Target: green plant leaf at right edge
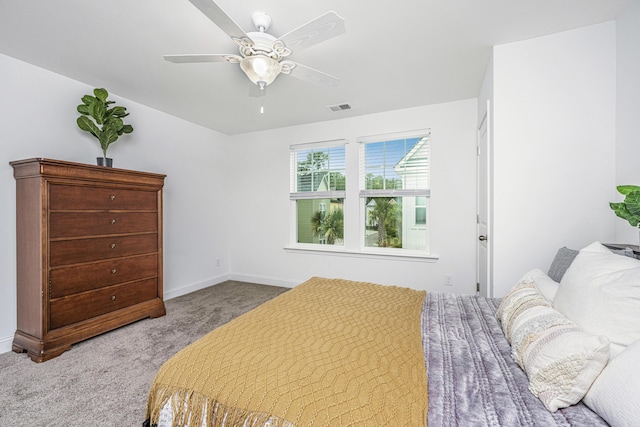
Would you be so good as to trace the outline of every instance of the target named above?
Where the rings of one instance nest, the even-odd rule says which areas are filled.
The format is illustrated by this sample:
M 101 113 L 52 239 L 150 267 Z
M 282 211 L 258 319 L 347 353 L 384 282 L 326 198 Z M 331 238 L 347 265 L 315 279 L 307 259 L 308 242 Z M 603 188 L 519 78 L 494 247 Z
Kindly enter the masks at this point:
M 628 211 L 632 216 L 636 218 L 637 221 L 640 221 L 640 190 L 638 191 L 634 191 L 629 193 L 625 198 L 624 203 Z
M 628 195 L 633 192 L 640 192 L 640 186 L 632 185 L 621 185 L 616 187 L 619 193 L 620 193 L 624 195 Z

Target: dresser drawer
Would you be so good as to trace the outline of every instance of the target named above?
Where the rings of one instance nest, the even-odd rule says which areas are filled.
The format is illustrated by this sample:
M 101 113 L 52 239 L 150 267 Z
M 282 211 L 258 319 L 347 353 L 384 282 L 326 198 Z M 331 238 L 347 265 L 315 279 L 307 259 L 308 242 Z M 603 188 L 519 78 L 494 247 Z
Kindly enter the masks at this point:
M 50 242 L 50 265 L 51 267 L 96 261 L 130 256 L 133 255 L 154 253 L 158 251 L 158 236 L 156 233 L 140 234 L 141 235 L 107 237 L 67 240 Z
M 51 212 L 49 220 L 49 232 L 51 238 L 83 236 L 117 234 L 141 232 L 152 232 L 157 230 L 158 226 L 158 220 L 157 213 L 153 212 Z
M 52 210 L 124 210 L 128 209 L 143 210 L 157 210 L 157 191 L 130 190 L 115 188 L 91 187 L 55 184 L 49 184 L 49 208 Z
M 158 254 L 152 254 L 121 259 L 116 259 L 51 270 L 50 277 L 50 298 L 56 298 L 126 282 L 158 276 Z
M 149 300 L 158 297 L 158 287 L 157 278 L 113 286 L 62 298 L 50 300 L 50 330 L 66 326 Z

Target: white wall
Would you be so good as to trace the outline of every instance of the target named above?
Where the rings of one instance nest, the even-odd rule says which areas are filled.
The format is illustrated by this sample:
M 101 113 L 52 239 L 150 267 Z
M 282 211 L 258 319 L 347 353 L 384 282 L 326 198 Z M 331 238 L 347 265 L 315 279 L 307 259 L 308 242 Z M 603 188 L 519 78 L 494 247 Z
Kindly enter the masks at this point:
M 234 153 L 231 157 L 244 164 L 230 204 L 234 209 L 232 219 L 233 234 L 230 239 L 232 257 L 230 269 L 234 277 L 258 282 L 292 286 L 314 276 L 335 277 L 406 286 L 418 289 L 464 293 L 475 293 L 475 224 L 476 202 L 475 189 L 476 99 L 442 104 L 236 136 L 231 141 Z M 432 237 L 431 250 L 440 256 L 436 262 L 379 259 L 337 254 L 306 254 L 285 252 L 284 247 L 289 244 L 290 216 L 289 185 L 289 148 L 291 144 L 347 138 L 347 162 L 352 172 L 347 174 L 347 198 L 344 211 L 358 209 L 358 194 L 357 157 L 357 137 L 382 134 L 430 127 L 432 136 L 431 195 L 430 216 Z M 454 274 L 454 287 L 444 287 L 444 274 Z M 346 212 L 346 226 L 358 230 L 357 217 L 351 223 Z M 345 246 L 360 244 L 353 240 Z
M 110 147 L 108 155 L 114 158 L 114 166 L 118 167 L 166 174 L 164 197 L 164 235 L 165 239 L 164 276 L 165 296 L 172 297 L 216 282 L 225 278 L 228 270 L 226 211 L 220 206 L 226 206 L 224 145 L 225 135 L 181 120 L 112 94 L 110 98 L 128 108 L 130 123 L 136 128 L 132 134 L 125 135 Z M 3 141 L 0 153 L 0 237 L 0 352 L 10 351 L 16 322 L 15 182 L 9 162 L 13 160 L 40 157 L 95 164 L 95 157 L 102 155 L 99 145 L 93 137 L 77 128 L 75 121 L 78 115 L 75 109 L 84 94 L 91 93 L 92 87 L 0 54 L 0 127 Z M 221 257 L 221 266 L 217 268 L 212 260 Z
M 165 189 L 165 295 L 170 298 L 231 277 L 263 283 L 292 286 L 314 275 L 373 281 L 439 291 L 473 293 L 475 280 L 475 155 L 477 111 L 476 99 L 230 137 L 167 115 L 113 94 L 112 98 L 128 108 L 136 132 L 115 143 L 108 152 L 117 167 L 168 174 Z M 615 197 L 615 184 L 625 182 L 640 184 L 640 176 L 634 160 L 640 157 L 636 134 L 639 63 L 639 8 L 636 2 L 620 17 L 617 44 L 619 59 L 616 103 L 615 24 L 608 23 L 494 48 L 491 76 L 479 98 L 494 96 L 496 166 L 494 191 L 496 215 L 494 225 L 496 297 L 505 293 L 526 270 L 538 266 L 546 269 L 558 247 L 565 245 L 577 248 L 595 239 L 612 240 L 628 235 L 605 203 Z M 289 238 L 289 144 L 347 137 L 351 163 L 355 161 L 356 137 L 415 129 L 432 128 L 432 251 L 440 256 L 437 262 L 383 260 L 347 256 L 289 253 L 284 250 Z M 0 124 L 5 142 L 0 157 L 0 276 L 0 352 L 9 351 L 15 327 L 15 184 L 8 161 L 32 157 L 45 157 L 90 163 L 101 153 L 95 140 L 75 127 L 75 107 L 91 87 L 0 54 Z M 443 274 L 454 274 L 454 287 L 443 287 Z M 236 167 L 239 159 L 246 163 L 244 170 Z M 356 184 L 356 174 L 347 177 Z
M 617 18 L 617 93 L 616 116 L 617 145 L 616 160 L 617 166 L 616 185 L 629 184 L 640 185 L 640 131 L 638 124 L 640 117 L 640 1 L 635 1 Z M 638 231 L 629 225 L 626 221 L 616 218 L 616 242 L 638 245 Z M 616 193 L 613 201 L 622 201 L 623 197 Z
M 614 218 L 608 204 L 615 190 L 616 34 L 614 21 L 596 25 L 516 43 L 497 46 L 493 50 L 494 174 L 494 205 L 493 252 L 494 296 L 503 296 L 527 270 L 535 267 L 547 269 L 558 248 L 565 245 L 578 249 L 595 240 L 614 241 Z

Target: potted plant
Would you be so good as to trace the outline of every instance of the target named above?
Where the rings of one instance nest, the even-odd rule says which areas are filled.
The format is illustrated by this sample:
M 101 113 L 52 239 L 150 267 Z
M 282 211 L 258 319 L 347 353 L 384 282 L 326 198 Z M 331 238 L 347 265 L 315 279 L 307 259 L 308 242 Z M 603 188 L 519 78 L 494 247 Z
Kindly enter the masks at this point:
M 79 128 L 92 134 L 99 142 L 103 153 L 103 157 L 98 157 L 97 160 L 98 165 L 112 167 L 112 159 L 107 158 L 107 148 L 114 142 L 124 133 L 130 133 L 134 130 L 132 126 L 124 123 L 122 119 L 130 114 L 126 112 L 126 107 L 112 105 L 116 102 L 107 100 L 109 94 L 106 89 L 100 88 L 96 88 L 93 92 L 95 96 L 86 95 L 81 98 L 83 103 L 77 106 L 77 111 L 82 115 L 76 119 Z
M 623 202 L 609 204 L 617 216 L 628 221 L 630 225 L 639 229 L 639 239 L 640 237 L 640 186 L 630 185 L 622 185 L 617 187 L 618 192 L 626 196 Z

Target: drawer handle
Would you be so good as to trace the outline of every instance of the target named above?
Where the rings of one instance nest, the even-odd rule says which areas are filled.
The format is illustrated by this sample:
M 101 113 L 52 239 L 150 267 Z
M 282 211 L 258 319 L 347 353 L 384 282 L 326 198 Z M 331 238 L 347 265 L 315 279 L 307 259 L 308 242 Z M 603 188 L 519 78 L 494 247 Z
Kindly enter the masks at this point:
M 110 195 L 110 200 L 115 200 L 116 196 L 114 195 Z
M 113 249 L 117 246 L 115 245 L 117 244 L 113 243 L 109 246 Z
M 112 269 L 111 272 L 112 274 L 116 274 L 117 270 L 116 269 Z
M 115 219 L 111 219 L 110 223 L 111 221 L 111 224 L 115 224 L 117 220 Z
M 116 296 L 114 295 L 111 296 L 111 301 L 114 301 L 116 298 Z

